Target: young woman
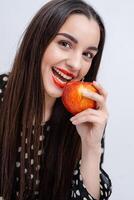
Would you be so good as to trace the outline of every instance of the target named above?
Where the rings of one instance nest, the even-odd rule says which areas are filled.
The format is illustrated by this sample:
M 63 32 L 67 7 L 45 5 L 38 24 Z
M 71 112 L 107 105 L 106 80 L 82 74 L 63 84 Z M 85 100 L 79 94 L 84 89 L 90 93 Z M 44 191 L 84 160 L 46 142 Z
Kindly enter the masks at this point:
M 12 70 L 8 75 L 4 74 L 0 76 L 0 97 L 1 101 L 0 110 L 0 174 L 1 196 L 6 200 L 27 200 L 37 199 L 42 200 L 66 200 L 75 199 L 79 200 L 108 199 L 111 193 L 111 182 L 108 176 L 102 167 L 104 140 L 104 132 L 107 121 L 108 115 L 106 104 L 107 93 L 102 86 L 95 81 L 98 71 L 103 49 L 105 37 L 105 30 L 101 19 L 94 9 L 81 0 L 52 0 L 42 7 L 32 20 L 25 33 L 22 41 L 15 58 Z M 61 98 L 64 86 L 68 81 L 83 80 L 92 82 L 99 92 L 99 94 L 89 93 L 88 96 L 97 102 L 97 109 L 87 109 L 76 115 L 72 116 L 64 107 L 61 101 Z

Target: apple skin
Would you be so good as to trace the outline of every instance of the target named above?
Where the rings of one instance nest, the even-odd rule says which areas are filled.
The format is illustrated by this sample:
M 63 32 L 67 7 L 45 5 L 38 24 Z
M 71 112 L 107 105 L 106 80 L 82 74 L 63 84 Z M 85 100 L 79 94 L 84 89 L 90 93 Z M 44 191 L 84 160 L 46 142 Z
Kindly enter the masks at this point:
M 98 93 L 97 89 L 94 87 L 92 82 L 88 82 L 74 81 L 75 82 L 70 82 L 65 85 L 62 96 L 62 101 L 65 107 L 68 111 L 74 115 L 80 112 L 89 108 L 97 109 L 96 108 L 96 102 L 93 100 L 89 98 L 83 96 L 82 91 L 84 90 L 93 92 Z

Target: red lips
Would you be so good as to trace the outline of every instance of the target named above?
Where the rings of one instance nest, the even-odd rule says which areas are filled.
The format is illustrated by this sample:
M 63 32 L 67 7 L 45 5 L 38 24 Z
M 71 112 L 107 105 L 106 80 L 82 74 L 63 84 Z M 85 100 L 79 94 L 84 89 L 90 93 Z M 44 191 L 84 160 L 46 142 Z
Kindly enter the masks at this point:
M 57 69 L 66 75 L 71 77 L 74 78 L 75 78 L 75 75 L 68 71 L 64 69 L 56 67 Z
M 64 82 L 63 80 L 59 80 L 61 79 L 57 77 L 58 76 L 52 75 L 53 80 L 56 85 L 57 86 L 62 89 L 65 87 L 65 86 L 69 81 Z M 75 75 L 72 73 L 64 69 L 57 67 L 56 68 L 57 70 L 66 75 L 73 79 L 74 77 L 75 79 Z M 70 80 L 71 82 L 71 79 Z
M 67 83 L 60 82 L 56 77 L 52 76 L 54 83 L 60 88 L 64 88 L 66 84 Z

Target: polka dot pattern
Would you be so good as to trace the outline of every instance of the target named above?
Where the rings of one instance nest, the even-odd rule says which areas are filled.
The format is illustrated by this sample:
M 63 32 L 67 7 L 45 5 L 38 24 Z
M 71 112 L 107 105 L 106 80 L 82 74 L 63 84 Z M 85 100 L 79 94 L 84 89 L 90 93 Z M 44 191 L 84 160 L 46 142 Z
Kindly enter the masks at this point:
M 76 168 L 73 173 L 72 186 L 71 191 L 71 195 L 70 200 L 95 200 L 92 196 L 92 195 L 88 193 L 82 179 L 82 177 L 80 173 L 80 166 L 81 162 L 80 160 Z M 109 177 L 104 170 L 100 167 L 100 200 L 107 200 L 111 194 L 111 182 Z M 20 144 L 19 143 L 18 149 L 18 153 L 16 163 L 16 176 L 15 181 L 16 179 L 16 199 L 19 199 L 19 193 L 20 173 L 20 169 L 21 165 L 20 160 L 20 156 L 22 148 Z M 2 103 L 4 99 L 4 92 L 7 85 L 8 77 L 8 75 L 7 74 L 4 74 L 0 75 L 0 103 Z M 27 178 L 27 174 L 29 174 L 28 167 L 28 160 L 30 160 L 31 167 L 32 166 L 34 166 L 34 161 L 33 156 L 34 150 L 34 146 L 32 143 L 30 149 L 31 153 L 30 156 L 28 152 L 25 153 L 25 161 L 26 165 L 25 167 L 24 174 Z M 35 197 L 34 199 L 38 200 L 39 198 L 39 188 L 40 180 L 37 179 L 37 181 L 34 176 L 34 174 L 32 170 L 30 173 L 30 178 L 32 182 L 35 179 L 36 186 L 37 186 L 35 191 L 32 191 Z M 101 163 L 103 162 L 104 144 L 104 139 L 103 137 L 102 144 L 102 152 Z M 41 147 L 43 140 L 44 142 L 44 135 L 41 135 L 39 138 L 40 145 Z M 43 125 L 44 128 L 45 126 L 45 131 L 48 132 L 50 131 L 50 126 L 48 125 Z M 43 154 L 42 149 L 38 149 L 40 150 L 37 153 L 39 158 L 41 158 L 42 154 Z M 41 167 L 40 165 L 39 165 L 34 168 L 38 171 L 40 171 Z M 25 145 L 28 145 L 28 138 L 26 138 L 25 141 Z M 34 130 L 32 130 L 32 134 L 34 137 Z M 22 136 L 24 134 L 21 132 L 20 136 Z
M 25 168 L 24 173 L 27 180 L 28 176 L 32 182 L 35 180 L 36 186 L 36 191 L 32 192 L 34 193 L 35 200 L 36 199 L 38 200 L 39 196 L 39 188 L 40 180 L 35 178 L 34 173 L 34 167 L 39 173 L 41 168 L 41 166 L 40 165 L 36 166 L 34 166 L 34 147 L 33 142 L 30 147 L 30 151 L 31 151 L 29 155 L 29 152 L 26 152 L 25 155 Z M 21 151 L 21 147 L 19 144 L 18 149 L 18 154 L 16 164 L 16 173 L 18 178 L 17 182 L 19 183 L 20 179 L 18 175 L 19 173 L 20 175 L 20 169 L 21 165 L 19 161 L 20 159 Z M 44 135 L 41 135 L 39 138 L 40 145 L 40 149 L 38 150 L 37 154 L 39 158 L 43 155 L 43 151 L 41 149 L 42 144 L 44 141 Z M 29 142 L 27 137 L 25 140 L 25 145 L 28 145 Z M 32 167 L 30 172 L 29 171 L 28 165 L 29 161 L 31 166 Z M 33 140 L 34 132 L 34 128 L 32 131 L 32 142 Z M 17 191 L 16 191 L 19 196 L 19 188 L 17 184 Z M 23 132 L 22 134 L 21 132 L 21 138 L 22 136 Z M 29 173 L 30 174 L 30 178 L 29 175 Z
M 83 182 L 82 176 L 80 172 L 80 166 L 81 162 L 78 163 L 80 164 L 78 164 L 76 169 L 74 170 L 72 184 L 71 199 L 74 200 L 95 200 L 91 194 L 90 195 L 86 188 L 86 187 Z M 111 181 L 109 177 L 103 169 L 100 169 L 100 200 L 108 200 L 108 199 L 111 194 Z
M 25 168 L 24 173 L 26 180 L 28 176 L 30 173 L 30 178 L 32 182 L 35 178 L 36 187 L 36 191 L 33 191 L 35 198 L 36 199 L 38 200 L 39 192 L 39 188 L 40 180 L 36 179 L 36 177 L 34 177 L 34 157 L 33 159 L 34 153 L 34 146 L 32 142 L 30 149 L 30 155 L 29 152 L 25 152 Z M 18 141 L 18 148 L 17 153 L 18 151 L 16 162 L 16 171 L 15 169 L 16 175 L 16 179 L 15 177 L 16 183 L 16 190 L 15 195 L 16 193 L 16 198 L 19 199 L 19 194 L 20 188 L 19 183 L 20 185 L 20 168 L 21 166 L 20 159 L 22 147 L 21 146 L 21 138 L 23 134 L 23 132 L 21 132 L 20 137 L 20 141 Z M 4 97 L 4 93 L 7 83 L 8 79 L 8 75 L 4 74 L 2 75 L 0 75 L 0 103 L 2 102 Z M 44 141 L 44 135 L 39 136 L 40 148 L 38 152 L 37 153 L 40 159 L 43 153 L 41 148 L 42 144 Z M 40 165 L 36 166 L 35 167 L 35 168 L 39 173 L 41 168 Z M 28 163 L 30 159 L 30 164 L 32 167 L 30 172 L 29 173 Z M 26 136 L 25 141 L 25 146 L 28 145 L 28 139 Z M 50 129 L 50 128 L 48 125 L 45 129 L 47 129 L 47 133 Z M 34 128 L 32 131 L 32 137 L 35 137 L 34 136 Z M 33 138 L 32 139 L 33 142 Z M 26 187 L 27 189 L 27 186 Z
M 0 103 L 2 103 L 4 99 L 3 96 L 4 98 L 4 91 L 5 91 L 8 79 L 8 75 L 7 74 L 4 74 L 0 75 Z

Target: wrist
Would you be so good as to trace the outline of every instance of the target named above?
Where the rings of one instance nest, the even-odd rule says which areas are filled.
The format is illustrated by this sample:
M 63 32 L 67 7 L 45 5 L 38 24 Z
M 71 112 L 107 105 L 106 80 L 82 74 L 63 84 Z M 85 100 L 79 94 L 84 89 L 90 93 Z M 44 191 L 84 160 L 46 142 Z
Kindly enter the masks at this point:
M 101 145 L 96 145 L 90 148 L 86 148 L 84 145 L 82 148 L 82 156 L 81 160 L 80 171 L 82 176 L 83 182 L 86 187 L 86 189 L 93 195 L 95 199 L 99 199 L 99 192 L 100 170 L 100 163 L 102 148 L 101 150 Z M 98 192 L 93 192 L 96 191 Z M 97 193 L 97 197 L 96 195 Z
M 99 146 L 101 145 L 90 148 L 86 148 L 85 146 L 82 146 L 82 160 L 81 158 L 82 162 L 83 163 L 87 164 L 87 163 L 91 165 L 92 162 L 93 166 L 95 162 L 97 165 L 97 162 L 99 167 L 100 161 L 100 160 L 102 152 L 102 148 Z
M 85 152 L 87 154 L 94 154 L 101 155 L 102 151 L 101 143 L 94 143 L 96 144 L 92 143 L 88 143 L 87 141 L 82 141 L 82 152 Z

